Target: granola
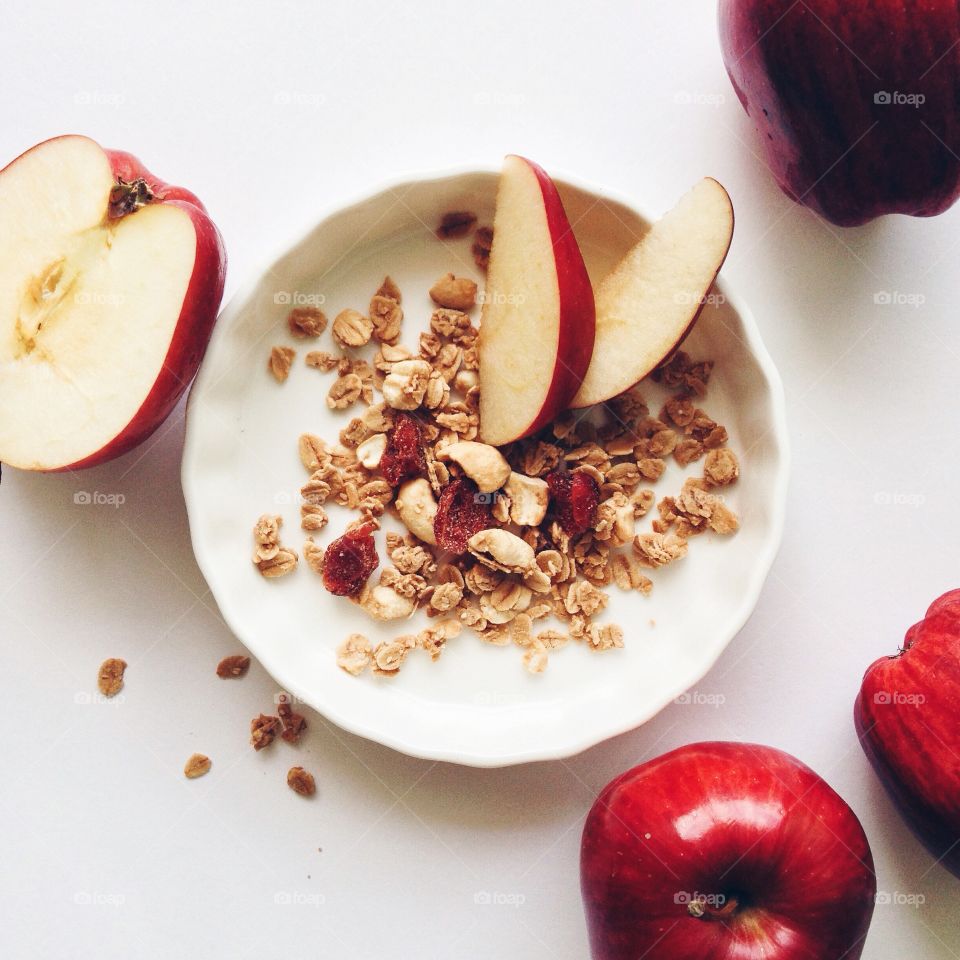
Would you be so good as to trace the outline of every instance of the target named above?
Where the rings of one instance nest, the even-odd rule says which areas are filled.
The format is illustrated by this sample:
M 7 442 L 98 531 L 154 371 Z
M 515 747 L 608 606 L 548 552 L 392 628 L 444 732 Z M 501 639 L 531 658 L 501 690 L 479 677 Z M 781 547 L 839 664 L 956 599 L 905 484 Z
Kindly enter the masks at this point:
M 246 675 L 251 661 L 249 656 L 241 655 L 232 655 L 222 659 L 219 663 L 216 669 L 217 676 L 221 678 L 241 678 Z
M 274 346 L 271 351 L 268 363 L 268 368 L 273 377 L 278 383 L 282 383 L 286 381 L 289 375 L 292 364 L 296 354 L 293 349 L 285 346 Z
M 694 538 L 707 531 L 726 536 L 737 531 L 740 521 L 720 494 L 739 480 L 740 465 L 725 428 L 701 408 L 714 365 L 679 351 L 655 371 L 651 378 L 671 391 L 654 416 L 640 386 L 631 389 L 586 415 L 571 410 L 533 436 L 499 448 L 479 442 L 478 329 L 471 317 L 477 301 L 477 283 L 448 272 L 428 291 L 436 306 L 412 350 L 400 343 L 403 315 L 399 286 L 387 275 L 366 310 L 342 309 L 330 326 L 334 343 L 349 352 L 309 351 L 307 364 L 337 375 L 326 395 L 329 408 L 342 411 L 363 403 L 333 441 L 309 433 L 299 436 L 298 453 L 308 476 L 301 489 L 300 526 L 314 536 L 330 526 L 330 503 L 358 513 L 348 530 L 363 530 L 372 552 L 360 577 L 342 590 L 372 621 L 392 625 L 422 612 L 430 627 L 373 643 L 360 633 L 351 634 L 337 649 L 336 662 L 349 675 L 395 676 L 413 652 L 439 659 L 448 642 L 467 627 L 489 645 L 520 648 L 524 667 L 536 675 L 546 670 L 551 653 L 573 642 L 601 652 L 624 647 L 624 630 L 604 620 L 612 588 L 649 595 L 655 585 L 648 572 L 684 559 Z M 265 578 L 281 576 L 297 567 L 298 555 L 280 542 L 281 517 L 265 513 L 256 524 L 254 562 Z M 251 728 L 259 750 L 277 735 L 295 740 L 305 722 L 282 701 L 276 717 L 259 716 Z M 667 475 L 669 462 L 685 467 L 702 461 L 702 475 L 686 477 L 678 494 L 659 497 L 651 488 Z M 309 536 L 302 549 L 307 564 L 333 591 L 328 551 Z M 291 334 L 306 336 L 322 333 L 327 319 L 318 311 L 295 311 L 288 318 Z M 476 217 L 455 211 L 443 219 L 437 233 L 451 241 L 475 231 Z M 388 516 L 401 523 L 407 534 L 385 531 L 386 562 L 374 577 L 379 562 L 372 534 Z M 488 227 L 473 232 L 473 251 L 479 266 L 486 266 L 493 236 Z M 560 629 L 535 629 L 550 617 L 560 621 Z M 360 359 L 355 352 L 369 343 L 372 359 Z
M 301 766 L 296 766 L 289 769 L 287 776 L 287 785 L 296 793 L 302 796 L 311 796 L 315 794 L 316 790 L 315 777 Z
M 195 752 L 187 761 L 184 767 L 184 775 L 189 779 L 196 779 L 208 773 L 212 766 L 212 762 L 209 757 Z
M 327 317 L 320 309 L 313 307 L 294 308 L 289 314 L 287 320 L 289 330 L 294 337 L 302 339 L 319 337 L 327 327 Z
M 127 665 L 124 660 L 116 658 L 110 658 L 102 662 L 98 672 L 98 688 L 101 694 L 106 697 L 113 697 L 122 690 L 125 670 Z

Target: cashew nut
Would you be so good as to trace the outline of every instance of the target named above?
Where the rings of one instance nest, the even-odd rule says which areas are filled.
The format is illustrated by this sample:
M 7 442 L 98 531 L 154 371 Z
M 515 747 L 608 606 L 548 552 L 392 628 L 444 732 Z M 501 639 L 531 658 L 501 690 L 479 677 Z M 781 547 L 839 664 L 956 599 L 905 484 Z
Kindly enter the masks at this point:
M 376 620 L 385 621 L 404 619 L 412 615 L 415 610 L 415 601 L 400 594 L 390 586 L 379 585 L 365 591 L 360 599 L 360 606 Z
M 395 506 L 402 521 L 410 532 L 420 540 L 431 545 L 437 545 L 434 530 L 434 521 L 438 507 L 429 481 L 423 478 L 418 478 L 406 482 L 400 487 L 395 500 Z
M 431 372 L 430 364 L 421 359 L 405 359 L 394 363 L 382 386 L 382 391 L 385 402 L 391 407 L 402 410 L 415 410 L 421 405 Z
M 442 458 L 452 460 L 460 465 L 466 475 L 475 482 L 481 493 L 491 493 L 501 488 L 511 475 L 511 468 L 501 453 L 494 446 L 474 441 L 459 441 L 443 447 Z
M 511 573 L 525 574 L 534 566 L 535 555 L 532 547 L 519 537 L 505 530 L 497 528 L 490 528 L 474 535 L 468 542 L 468 549 L 473 556 L 484 565 L 493 569 Z
M 523 526 L 537 526 L 544 520 L 549 500 L 549 489 L 547 483 L 543 480 L 512 472 L 506 482 L 505 491 L 510 498 L 511 504 L 510 518 L 515 524 Z
M 370 471 L 378 467 L 386 447 L 387 439 L 385 434 L 377 433 L 363 441 L 356 449 L 357 458 L 361 465 Z

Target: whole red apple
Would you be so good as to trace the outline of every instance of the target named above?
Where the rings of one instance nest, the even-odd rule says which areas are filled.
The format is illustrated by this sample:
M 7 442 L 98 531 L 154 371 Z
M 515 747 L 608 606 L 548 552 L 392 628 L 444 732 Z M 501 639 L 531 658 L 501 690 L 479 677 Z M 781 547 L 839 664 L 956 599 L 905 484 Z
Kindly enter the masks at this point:
M 923 620 L 908 630 L 903 648 L 897 655 L 880 659 L 868 669 L 855 705 L 855 721 L 861 744 L 879 776 L 913 831 L 941 864 L 960 877 L 960 590 L 954 590 L 934 601 Z
M 25 469 L 54 471 L 93 466 L 120 455 L 143 441 L 165 420 L 195 375 L 210 337 L 223 292 L 226 260 L 220 233 L 195 195 L 157 179 L 128 153 L 105 150 L 89 138 L 71 135 L 51 139 L 32 148 L 0 171 L 0 461 Z
M 719 25 L 723 59 L 737 94 L 759 132 L 769 165 L 784 192 L 838 225 L 853 226 L 890 212 L 931 217 L 949 208 L 960 194 L 960 20 L 954 0 L 930 0 L 911 4 L 889 0 L 719 0 Z
M 582 839 L 581 875 L 593 960 L 829 960 L 858 960 L 874 909 L 876 884 L 870 847 L 856 815 L 823 779 L 790 755 L 769 747 L 725 741 L 688 745 L 628 771 L 606 787 L 588 815 Z

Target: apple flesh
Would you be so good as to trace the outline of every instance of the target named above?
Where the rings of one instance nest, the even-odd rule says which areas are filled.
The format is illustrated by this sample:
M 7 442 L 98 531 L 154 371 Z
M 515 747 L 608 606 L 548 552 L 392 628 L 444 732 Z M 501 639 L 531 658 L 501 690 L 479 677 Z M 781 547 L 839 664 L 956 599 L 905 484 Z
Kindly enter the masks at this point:
M 950 591 L 932 604 L 923 620 L 908 630 L 901 653 L 876 661 L 867 671 L 855 705 L 855 722 L 860 741 L 875 770 L 914 833 L 942 865 L 960 878 L 960 590 Z
M 728 253 L 734 229 L 733 207 L 726 191 L 717 181 L 706 177 L 681 199 L 678 205 L 652 227 L 596 290 L 596 338 L 592 360 L 571 406 L 579 408 L 597 404 L 618 395 L 640 381 L 676 349 L 695 324 L 707 296 Z
M 793 757 L 770 747 L 724 742 L 688 745 L 628 771 L 605 788 L 587 817 L 582 840 L 581 863 L 582 887 L 594 960 L 682 960 L 858 960 L 874 909 L 876 884 L 870 847 L 857 817 L 825 781 Z
M 929 0 L 921 4 L 906 4 L 899 0 L 871 0 L 854 4 L 846 0 L 719 0 L 719 30 L 724 61 L 736 93 L 758 131 L 768 165 L 785 193 L 840 226 L 857 225 L 887 213 L 933 216 L 949 208 L 960 194 L 960 129 L 956 107 L 960 91 L 960 22 L 954 0 Z
M 505 161 L 498 190 L 492 246 L 480 328 L 479 351 L 480 402 L 482 439 L 490 445 L 501 446 L 537 431 L 568 407 L 586 372 L 594 346 L 595 313 L 593 291 L 580 250 L 555 185 L 542 168 L 522 157 L 508 156 Z
M 0 172 L 0 461 L 23 469 L 54 471 L 93 466 L 120 455 L 143 441 L 165 420 L 196 373 L 212 331 L 223 292 L 226 259 L 220 234 L 195 195 L 154 178 L 131 154 L 107 151 L 85 136 L 63 136 L 36 145 Z

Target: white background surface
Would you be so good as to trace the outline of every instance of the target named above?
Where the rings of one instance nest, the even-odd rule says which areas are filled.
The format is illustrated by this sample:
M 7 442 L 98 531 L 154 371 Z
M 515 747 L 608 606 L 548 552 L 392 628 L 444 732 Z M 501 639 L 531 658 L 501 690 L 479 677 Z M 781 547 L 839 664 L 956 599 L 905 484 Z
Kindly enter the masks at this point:
M 310 734 L 298 752 L 282 743 L 258 755 L 246 743 L 249 717 L 272 704 L 276 685 L 257 667 L 239 684 L 214 678 L 217 660 L 236 649 L 192 560 L 178 478 L 183 410 L 142 450 L 82 476 L 32 476 L 6 471 L 0 493 L 0 639 L 4 679 L 0 954 L 6 958 L 345 957 L 584 958 L 587 944 L 578 888 L 578 842 L 582 819 L 599 787 L 624 768 L 688 741 L 718 738 L 760 740 L 791 751 L 827 777 L 860 814 L 874 848 L 881 890 L 925 900 L 920 906 L 878 906 L 865 958 L 960 957 L 959 888 L 906 834 L 856 744 L 850 713 L 863 668 L 896 645 L 930 600 L 957 584 L 956 269 L 958 210 L 930 222 L 897 218 L 841 233 L 785 200 L 754 153 L 756 143 L 721 69 L 712 4 L 704 0 L 594 4 L 498 2 L 462 7 L 444 3 L 169 4 L 144 10 L 94 2 L 20 5 L 0 34 L 0 154 L 4 161 L 51 134 L 81 132 L 136 153 L 161 176 L 197 191 L 221 227 L 230 253 L 229 295 L 262 258 L 339 197 L 349 198 L 390 176 L 519 152 L 635 197 L 643 208 L 661 212 L 704 173 L 725 182 L 737 208 L 739 227 L 725 276 L 752 306 L 786 384 L 795 463 L 785 544 L 755 615 L 697 691 L 718 705 L 673 705 L 645 727 L 566 762 L 486 772 L 415 761 L 342 733 L 311 714 Z M 117 655 L 130 662 L 124 696 L 109 704 L 92 702 L 99 661 Z M 306 803 L 282 783 L 293 758 L 317 773 L 319 796 Z M 187 783 L 179 770 L 194 749 L 215 759 L 211 776 Z M 120 509 L 73 504 L 80 490 L 124 495 Z M 924 301 L 918 305 L 879 305 L 882 291 Z

